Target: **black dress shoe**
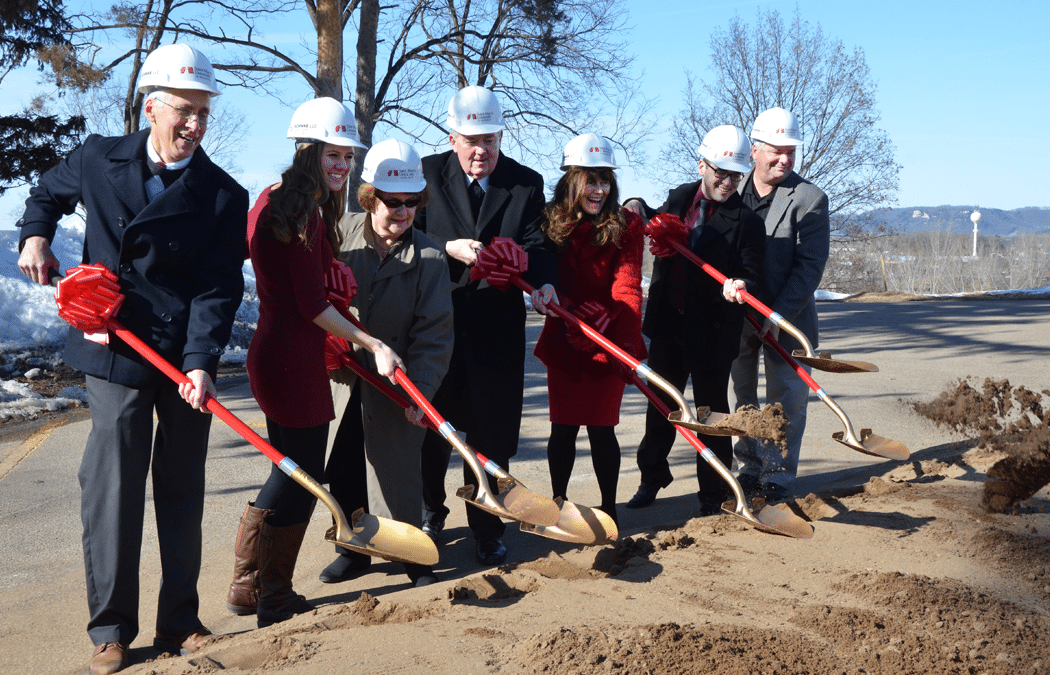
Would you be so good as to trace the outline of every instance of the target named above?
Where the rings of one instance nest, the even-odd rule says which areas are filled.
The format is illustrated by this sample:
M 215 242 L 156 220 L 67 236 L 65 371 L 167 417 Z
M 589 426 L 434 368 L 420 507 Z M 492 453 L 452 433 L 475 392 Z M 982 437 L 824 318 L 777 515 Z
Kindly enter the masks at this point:
M 699 514 L 698 512 L 699 517 L 706 517 L 720 514 L 722 511 L 721 502 L 700 501 Z
M 496 566 L 501 564 L 505 561 L 507 554 L 507 550 L 503 543 L 498 539 L 485 539 L 477 542 L 476 547 L 476 558 L 479 563 L 488 566 Z
M 443 522 L 437 522 L 425 521 L 420 528 L 437 546 L 439 544 L 440 532 L 442 531 L 444 524 Z
M 319 575 L 319 580 L 324 583 L 337 583 L 356 578 L 369 568 L 371 561 L 371 557 L 355 551 L 348 551 L 338 555 L 335 561 L 328 565 Z
M 646 507 L 654 503 L 658 492 L 661 488 L 657 486 L 647 484 L 643 482 L 639 485 L 637 492 L 624 506 L 634 509 Z

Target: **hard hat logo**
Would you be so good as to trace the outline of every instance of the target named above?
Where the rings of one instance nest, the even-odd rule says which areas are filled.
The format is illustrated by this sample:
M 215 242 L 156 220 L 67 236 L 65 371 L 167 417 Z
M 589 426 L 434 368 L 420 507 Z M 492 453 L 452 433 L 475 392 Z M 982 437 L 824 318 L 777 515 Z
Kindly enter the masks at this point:
M 394 139 L 388 139 L 374 145 L 364 157 L 361 177 L 363 181 L 384 192 L 395 193 L 411 193 L 422 192 L 426 187 L 426 182 L 423 176 L 421 160 L 417 152 L 405 142 Z
M 194 74 L 194 68 L 191 66 L 184 66 L 180 68 L 180 74 Z

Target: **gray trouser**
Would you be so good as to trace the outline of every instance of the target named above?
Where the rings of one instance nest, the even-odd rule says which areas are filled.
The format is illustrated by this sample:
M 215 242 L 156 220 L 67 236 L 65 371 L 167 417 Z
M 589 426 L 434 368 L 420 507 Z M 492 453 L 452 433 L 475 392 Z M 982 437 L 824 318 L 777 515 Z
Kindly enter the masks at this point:
M 152 468 L 152 489 L 162 570 L 155 632 L 166 637 L 182 637 L 199 627 L 197 584 L 201 562 L 205 464 L 211 416 L 194 410 L 179 395 L 174 382 L 155 388 L 133 389 L 88 376 L 87 391 L 93 422 L 78 475 L 82 491 L 83 546 L 90 620 L 87 629 L 95 645 L 113 641 L 131 643 L 138 634 L 139 569 L 146 494 L 146 478 Z M 158 421 L 155 437 L 153 431 L 154 411 Z
M 739 438 L 734 447 L 740 473 L 756 476 L 763 482 L 770 482 L 786 487 L 796 479 L 802 442 L 806 424 L 809 388 L 791 365 L 772 349 L 763 344 L 750 324 L 745 324 L 742 334 L 740 352 L 731 369 L 730 409 L 734 411 L 744 404 L 759 406 L 758 391 L 759 354 L 762 354 L 766 380 L 765 402 L 769 404 L 780 402 L 788 421 L 786 457 L 774 442 L 749 437 Z

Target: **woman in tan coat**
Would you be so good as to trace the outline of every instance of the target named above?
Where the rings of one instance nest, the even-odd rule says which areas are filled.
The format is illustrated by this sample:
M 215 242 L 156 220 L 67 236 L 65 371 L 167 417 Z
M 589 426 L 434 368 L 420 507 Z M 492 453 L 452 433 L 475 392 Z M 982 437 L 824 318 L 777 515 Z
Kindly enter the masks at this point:
M 373 336 L 389 345 L 403 357 L 408 375 L 425 397 L 433 397 L 449 365 L 453 343 L 451 288 L 444 254 L 430 238 L 412 227 L 416 209 L 425 204 L 428 195 L 418 154 L 404 142 L 389 140 L 374 145 L 366 156 L 358 199 L 365 212 L 345 214 L 339 224 L 343 240 L 338 258 L 352 269 L 359 287 L 350 308 Z M 365 506 L 370 513 L 416 526 L 422 513 L 422 484 L 420 450 L 425 433 L 421 411 L 412 406 L 407 412 L 345 369 L 332 372 L 332 391 L 337 415 L 330 428 L 331 452 L 326 473 L 332 493 L 346 514 Z M 322 582 L 333 583 L 356 577 L 370 565 L 370 557 L 337 547 L 338 557 L 319 575 Z M 411 582 L 419 587 L 437 581 L 429 566 L 405 564 Z M 356 350 L 362 365 L 374 371 L 376 363 L 366 351 Z

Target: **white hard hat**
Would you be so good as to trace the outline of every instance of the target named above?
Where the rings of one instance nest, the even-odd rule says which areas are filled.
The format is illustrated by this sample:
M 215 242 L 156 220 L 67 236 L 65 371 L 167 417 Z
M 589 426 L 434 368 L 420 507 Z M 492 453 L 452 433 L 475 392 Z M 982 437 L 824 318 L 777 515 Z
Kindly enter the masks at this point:
M 173 44 L 160 47 L 149 53 L 144 62 L 140 71 L 138 91 L 146 95 L 158 88 L 203 90 L 213 95 L 220 95 L 212 66 L 208 58 L 198 50 L 185 44 Z
M 568 142 L 563 151 L 561 170 L 565 172 L 570 166 L 591 167 L 604 167 L 617 169 L 612 143 L 607 139 L 592 133 L 585 133 L 575 137 Z
M 707 132 L 699 148 L 700 156 L 715 166 L 723 170 L 743 173 L 750 171 L 750 143 L 742 130 L 732 125 L 723 125 L 714 128 Z
M 369 183 L 378 190 L 391 193 L 411 193 L 422 192 L 426 187 L 426 181 L 424 176 L 420 157 L 413 147 L 402 141 L 394 139 L 387 139 L 376 144 L 368 151 L 364 159 L 361 178 L 363 182 Z
M 317 141 L 347 147 L 367 148 L 360 141 L 353 111 L 334 99 L 325 97 L 310 100 L 300 105 L 293 114 L 287 133 L 287 137 L 299 141 Z
M 804 144 L 799 124 L 794 114 L 782 108 L 774 107 L 763 112 L 756 118 L 751 131 L 751 139 L 777 146 L 798 146 Z
M 503 130 L 505 125 L 499 100 L 494 93 L 484 87 L 474 86 L 467 86 L 457 92 L 448 103 L 448 126 L 459 134 L 470 136 L 497 133 Z

